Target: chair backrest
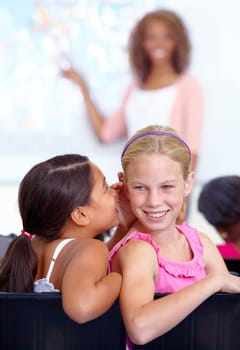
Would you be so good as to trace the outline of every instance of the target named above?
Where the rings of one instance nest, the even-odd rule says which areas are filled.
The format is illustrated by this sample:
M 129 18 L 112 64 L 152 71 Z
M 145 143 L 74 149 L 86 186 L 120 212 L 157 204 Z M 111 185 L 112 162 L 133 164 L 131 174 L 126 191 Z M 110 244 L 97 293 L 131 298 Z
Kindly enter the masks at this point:
M 0 350 L 7 350 L 78 350 L 76 349 L 91 350 L 101 349 L 106 350 L 125 350 L 125 331 L 120 314 L 119 305 L 116 301 L 111 308 L 106 313 L 94 320 L 83 324 L 79 324 L 71 320 L 64 312 L 62 308 L 61 297 L 60 293 L 44 293 L 40 294 L 34 293 L 0 293 Z
M 134 345 L 132 350 L 174 350 L 178 349 L 185 350 L 240 350 L 240 295 L 219 293 L 212 296 L 203 303 L 179 324 L 174 328 L 162 336 L 149 343 L 146 345 L 140 346 Z M 156 295 L 156 298 L 162 297 L 162 295 Z
M 33 293 L 0 293 L 0 350 L 7 350 L 81 350 L 125 350 L 126 334 L 120 313 L 118 300 L 106 313 L 94 320 L 81 325 L 71 320 L 64 312 L 62 308 L 61 295 L 57 293 L 45 293 L 41 294 Z M 174 328 L 162 336 L 143 346 L 133 345 L 133 350 L 240 350 L 240 295 L 218 293 L 212 296 L 203 303 L 179 324 Z M 156 299 L 164 295 L 155 295 Z
M 224 260 L 227 267 L 230 272 L 234 274 L 240 275 L 240 259 L 235 259 L 225 258 Z

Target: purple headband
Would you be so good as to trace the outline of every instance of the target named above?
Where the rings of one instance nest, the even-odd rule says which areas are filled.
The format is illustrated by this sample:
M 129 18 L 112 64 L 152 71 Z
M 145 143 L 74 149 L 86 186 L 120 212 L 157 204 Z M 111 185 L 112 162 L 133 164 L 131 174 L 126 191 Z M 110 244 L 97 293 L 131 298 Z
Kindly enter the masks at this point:
M 126 151 L 132 143 L 133 143 L 137 140 L 146 136 L 155 135 L 161 135 L 168 136 L 174 138 L 179 141 L 183 144 L 184 144 L 189 154 L 191 161 L 191 151 L 187 143 L 182 139 L 178 136 L 174 134 L 168 132 L 160 131 L 152 131 L 148 132 L 138 135 L 129 141 L 124 148 L 122 153 L 121 155 L 121 159 L 122 159 Z

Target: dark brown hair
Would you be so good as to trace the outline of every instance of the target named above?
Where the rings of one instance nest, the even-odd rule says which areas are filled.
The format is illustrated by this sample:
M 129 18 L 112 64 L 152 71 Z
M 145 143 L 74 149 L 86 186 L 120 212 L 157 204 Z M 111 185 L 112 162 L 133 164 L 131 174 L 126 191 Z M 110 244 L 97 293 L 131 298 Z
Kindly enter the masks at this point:
M 173 56 L 173 64 L 174 68 L 177 73 L 181 73 L 187 69 L 189 63 L 190 57 L 191 46 L 187 30 L 182 20 L 175 12 L 167 10 L 158 10 L 146 14 L 146 15 L 137 22 L 131 33 L 129 40 L 129 60 L 132 67 L 133 72 L 136 76 L 139 81 L 142 82 L 146 79 L 150 71 L 151 67 L 151 63 L 149 59 L 146 54 L 142 44 L 143 42 L 146 25 L 149 22 L 153 20 L 163 22 L 171 32 L 173 36 L 176 41 L 176 49 Z
M 198 209 L 204 216 L 208 222 L 216 228 L 227 228 L 232 225 L 239 224 L 240 222 L 240 176 L 236 175 L 227 175 L 214 178 L 210 180 L 204 184 L 198 198 Z
M 62 228 L 67 220 L 70 214 L 76 207 L 89 204 L 93 183 L 93 179 L 88 157 L 76 154 L 68 154 L 54 157 L 48 160 L 35 165 L 24 177 L 20 184 L 18 196 L 18 202 L 24 230 L 30 234 L 38 236 L 43 240 L 49 242 L 60 237 Z M 21 234 L 11 242 L 0 266 L 0 291 L 25 292 L 32 292 L 34 279 L 37 269 L 37 260 L 36 255 L 32 247 L 31 240 Z

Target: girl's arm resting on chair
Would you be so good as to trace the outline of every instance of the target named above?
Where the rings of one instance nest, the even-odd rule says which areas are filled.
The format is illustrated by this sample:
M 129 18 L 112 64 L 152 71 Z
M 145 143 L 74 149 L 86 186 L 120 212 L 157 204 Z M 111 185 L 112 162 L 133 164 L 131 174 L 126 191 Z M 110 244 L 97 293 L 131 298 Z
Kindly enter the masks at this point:
M 156 255 L 151 245 L 143 241 L 131 241 L 119 251 L 115 261 L 116 271 L 119 266 L 123 276 L 122 286 L 120 296 L 120 305 L 123 318 L 127 332 L 131 340 L 137 344 L 144 344 L 162 335 L 175 326 L 194 310 L 198 306 L 209 297 L 213 294 L 219 291 L 232 292 L 240 293 L 240 278 L 226 274 L 212 274 L 193 284 L 181 290 L 158 299 L 154 300 L 154 286 L 158 268 L 156 259 Z
M 118 298 L 122 279 L 120 274 L 115 272 L 107 274 L 108 260 L 108 251 L 107 247 L 103 242 L 93 239 L 87 239 L 85 245 L 80 249 L 76 249 L 76 253 L 69 263 L 65 271 L 62 281 L 62 299 L 64 311 L 74 320 L 79 323 L 83 323 L 93 319 L 99 316 L 108 310 L 117 298 Z

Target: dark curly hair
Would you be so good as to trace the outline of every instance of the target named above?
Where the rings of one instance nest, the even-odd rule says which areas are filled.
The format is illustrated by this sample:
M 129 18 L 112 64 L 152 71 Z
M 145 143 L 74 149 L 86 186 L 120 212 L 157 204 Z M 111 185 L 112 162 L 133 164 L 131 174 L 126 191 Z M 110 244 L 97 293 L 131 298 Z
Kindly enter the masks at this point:
M 171 32 L 173 36 L 176 41 L 176 49 L 173 56 L 173 65 L 176 72 L 180 73 L 186 70 L 189 64 L 190 58 L 191 46 L 189 37 L 188 32 L 184 24 L 179 16 L 175 12 L 167 10 L 157 10 L 147 14 L 137 22 L 130 35 L 129 42 L 129 59 L 133 72 L 137 78 L 140 82 L 144 82 L 150 71 L 151 67 L 151 63 L 149 59 L 146 54 L 142 44 L 143 43 L 145 28 L 147 23 L 153 20 L 156 20 L 164 23 Z
M 203 214 L 207 221 L 215 227 L 220 227 L 225 228 L 230 225 L 240 223 L 240 176 L 234 175 L 224 176 L 215 178 L 206 183 L 203 187 L 200 193 L 198 200 L 198 210 Z

